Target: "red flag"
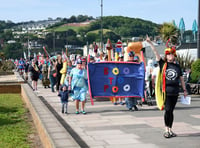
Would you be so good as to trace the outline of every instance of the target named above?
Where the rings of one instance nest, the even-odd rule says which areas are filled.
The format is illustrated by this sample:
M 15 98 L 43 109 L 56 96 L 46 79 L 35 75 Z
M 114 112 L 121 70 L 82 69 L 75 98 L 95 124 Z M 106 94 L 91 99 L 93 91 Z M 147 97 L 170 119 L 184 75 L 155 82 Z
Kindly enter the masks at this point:
M 46 55 L 47 61 L 49 59 L 49 55 L 44 45 L 43 47 L 44 51 Z

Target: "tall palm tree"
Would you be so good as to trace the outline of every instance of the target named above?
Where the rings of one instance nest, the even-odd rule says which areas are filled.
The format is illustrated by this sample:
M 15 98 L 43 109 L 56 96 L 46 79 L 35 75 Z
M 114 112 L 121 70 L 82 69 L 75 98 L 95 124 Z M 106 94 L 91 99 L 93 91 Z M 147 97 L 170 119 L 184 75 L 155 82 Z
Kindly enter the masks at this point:
M 178 45 L 179 41 L 180 32 L 178 28 L 172 23 L 165 23 L 161 26 L 160 33 L 162 38 L 164 42 L 166 42 L 170 39 L 171 39 L 171 43 L 174 45 Z
M 164 23 L 162 26 L 160 31 L 163 41 L 167 42 L 170 38 L 171 40 L 168 45 L 169 47 L 172 46 L 177 46 L 179 43 L 180 30 L 172 23 Z M 193 58 L 192 60 L 191 54 L 190 56 L 188 50 L 186 54 L 187 55 L 181 55 L 177 54 L 177 60 L 182 68 L 184 69 L 191 68 L 191 64 L 193 63 Z

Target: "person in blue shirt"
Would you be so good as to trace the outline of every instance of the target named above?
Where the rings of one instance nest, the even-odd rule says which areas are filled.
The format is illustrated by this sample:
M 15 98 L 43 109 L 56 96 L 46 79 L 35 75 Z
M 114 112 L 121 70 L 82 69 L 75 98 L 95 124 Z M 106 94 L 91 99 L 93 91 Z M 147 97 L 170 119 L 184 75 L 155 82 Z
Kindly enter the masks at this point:
M 23 76 L 25 62 L 21 57 L 18 63 L 18 68 L 21 76 L 22 74 Z
M 83 68 L 81 59 L 79 59 L 78 61 L 77 59 L 77 64 L 75 68 L 72 69 L 70 73 L 68 90 L 72 90 L 72 97 L 74 101 L 75 99 L 76 109 L 76 114 L 79 114 L 79 102 L 81 102 L 81 113 L 86 114 L 85 110 L 86 94 L 88 90 L 87 79 L 87 70 Z
M 60 98 L 62 105 L 62 111 L 60 112 L 67 114 L 68 112 L 67 113 L 68 103 L 68 93 L 69 95 L 68 90 L 66 85 L 62 85 L 59 92 L 58 96 L 60 96 Z

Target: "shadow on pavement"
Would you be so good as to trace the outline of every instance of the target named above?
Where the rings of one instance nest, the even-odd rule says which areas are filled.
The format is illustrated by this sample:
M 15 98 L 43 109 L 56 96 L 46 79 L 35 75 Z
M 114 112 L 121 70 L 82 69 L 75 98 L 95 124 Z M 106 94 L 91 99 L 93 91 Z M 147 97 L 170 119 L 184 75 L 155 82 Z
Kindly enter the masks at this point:
M 180 107 L 181 106 L 177 107 L 176 106 L 175 110 L 186 110 L 195 109 L 199 109 L 200 107 L 200 106 L 186 106 Z
M 178 134 L 178 137 L 199 137 L 200 135 L 200 133 L 185 133 L 181 134 Z

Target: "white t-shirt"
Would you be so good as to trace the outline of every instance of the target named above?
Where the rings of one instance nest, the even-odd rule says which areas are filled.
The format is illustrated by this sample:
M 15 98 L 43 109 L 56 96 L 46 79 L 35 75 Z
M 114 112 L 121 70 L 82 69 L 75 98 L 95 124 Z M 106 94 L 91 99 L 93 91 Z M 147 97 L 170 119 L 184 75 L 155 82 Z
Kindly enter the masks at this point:
M 151 75 L 156 77 L 159 69 L 159 66 L 158 66 L 154 68 L 152 73 L 153 74 Z

